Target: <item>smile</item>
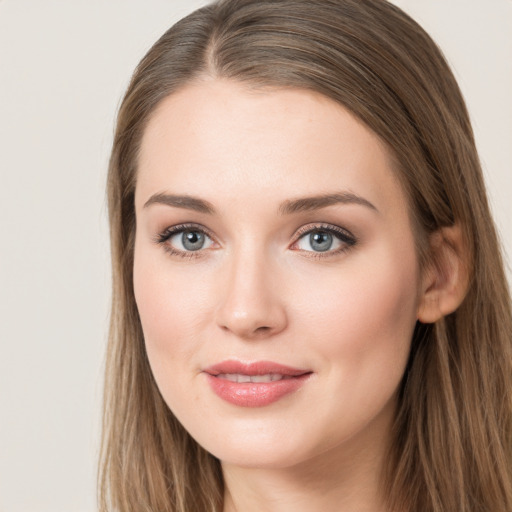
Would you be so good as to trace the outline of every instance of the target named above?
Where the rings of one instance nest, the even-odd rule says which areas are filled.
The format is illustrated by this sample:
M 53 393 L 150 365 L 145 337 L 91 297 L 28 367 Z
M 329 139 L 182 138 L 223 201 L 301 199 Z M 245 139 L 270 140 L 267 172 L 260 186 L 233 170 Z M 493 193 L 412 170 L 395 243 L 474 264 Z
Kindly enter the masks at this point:
M 237 374 L 220 374 L 215 377 L 220 379 L 224 379 L 232 382 L 243 383 L 254 383 L 273 382 L 292 377 L 278 374 L 253 375 Z
M 308 370 L 300 369 L 265 361 L 261 361 L 253 363 L 243 363 L 231 360 L 220 363 L 204 370 L 210 386 L 216 395 L 228 403 L 241 407 L 261 407 L 269 405 L 298 390 L 309 378 L 313 373 Z

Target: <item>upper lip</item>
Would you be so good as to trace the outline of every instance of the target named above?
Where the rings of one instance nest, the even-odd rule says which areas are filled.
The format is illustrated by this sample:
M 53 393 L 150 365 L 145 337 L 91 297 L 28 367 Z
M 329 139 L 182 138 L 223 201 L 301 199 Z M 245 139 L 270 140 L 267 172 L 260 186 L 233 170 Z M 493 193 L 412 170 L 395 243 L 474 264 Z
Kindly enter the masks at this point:
M 208 367 L 203 370 L 204 372 L 214 376 L 222 374 L 239 374 L 253 376 L 272 374 L 279 374 L 285 376 L 300 376 L 311 372 L 310 370 L 292 367 L 274 362 L 268 361 L 243 362 L 235 360 L 227 360 Z

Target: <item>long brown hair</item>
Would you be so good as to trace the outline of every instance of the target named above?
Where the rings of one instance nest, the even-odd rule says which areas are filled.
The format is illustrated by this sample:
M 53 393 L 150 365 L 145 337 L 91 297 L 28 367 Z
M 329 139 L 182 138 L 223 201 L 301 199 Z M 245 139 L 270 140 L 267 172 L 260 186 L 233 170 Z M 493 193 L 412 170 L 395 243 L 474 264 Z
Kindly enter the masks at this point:
M 496 233 L 490 213 L 467 110 L 455 80 L 438 47 L 416 23 L 396 7 L 383 0 L 221 0 L 189 15 L 171 28 L 153 46 L 136 69 L 119 111 L 108 177 L 108 192 L 113 268 L 113 292 L 110 337 L 107 354 L 102 451 L 99 477 L 101 510 L 163 512 L 222 511 L 223 484 L 219 461 L 199 447 L 173 416 L 157 390 L 148 363 L 132 286 L 132 274 L 135 226 L 134 197 L 137 173 L 137 157 L 143 131 L 160 100 L 201 76 L 220 77 L 245 82 L 254 87 L 292 87 L 317 91 L 345 106 L 388 144 L 397 161 L 397 172 L 407 192 L 416 228 L 420 261 L 424 264 L 429 257 L 423 242 L 430 233 L 455 223 L 462 227 L 470 272 L 467 295 L 456 312 L 431 325 L 418 324 L 412 342 L 410 359 L 402 382 L 386 479 L 386 491 L 390 510 L 413 512 L 495 512 L 512 510 L 512 325 L 510 300 Z

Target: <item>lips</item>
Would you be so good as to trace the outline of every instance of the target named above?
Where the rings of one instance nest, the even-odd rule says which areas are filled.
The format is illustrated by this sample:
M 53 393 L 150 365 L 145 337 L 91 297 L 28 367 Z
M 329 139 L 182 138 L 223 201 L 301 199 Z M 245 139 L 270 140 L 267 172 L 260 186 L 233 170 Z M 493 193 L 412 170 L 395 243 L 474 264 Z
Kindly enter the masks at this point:
M 267 361 L 261 361 L 250 363 L 243 363 L 238 361 L 228 360 L 204 369 L 210 388 L 222 399 L 234 405 L 245 407 L 262 407 L 278 401 L 285 396 L 298 390 L 312 374 L 310 370 L 295 368 Z

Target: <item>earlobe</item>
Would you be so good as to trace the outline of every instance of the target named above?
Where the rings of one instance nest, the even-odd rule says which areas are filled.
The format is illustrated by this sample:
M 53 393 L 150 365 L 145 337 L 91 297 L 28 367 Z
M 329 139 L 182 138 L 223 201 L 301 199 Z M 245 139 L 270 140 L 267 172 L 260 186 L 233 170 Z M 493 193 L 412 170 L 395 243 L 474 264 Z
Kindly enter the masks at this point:
M 422 294 L 420 298 L 417 317 L 421 323 L 433 323 L 456 310 L 463 301 L 467 291 L 469 273 L 468 256 L 461 228 L 457 223 L 453 226 L 441 228 L 430 236 L 430 258 L 422 279 Z

